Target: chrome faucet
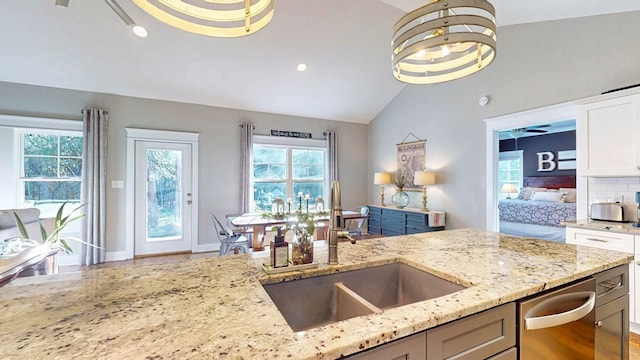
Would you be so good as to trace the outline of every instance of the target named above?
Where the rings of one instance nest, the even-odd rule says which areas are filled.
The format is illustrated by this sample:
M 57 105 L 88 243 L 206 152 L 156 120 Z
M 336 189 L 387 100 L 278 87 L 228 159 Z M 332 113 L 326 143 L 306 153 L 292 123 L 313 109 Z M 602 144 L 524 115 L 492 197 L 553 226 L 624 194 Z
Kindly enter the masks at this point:
M 349 236 L 349 232 L 344 230 L 343 217 L 341 205 L 341 195 L 339 183 L 336 179 L 332 182 L 330 204 L 331 202 L 331 209 L 329 222 L 328 237 L 329 250 L 328 253 L 328 265 L 334 265 L 338 264 L 338 255 L 337 251 L 338 241 L 339 238 L 348 238 L 354 245 L 356 240 Z

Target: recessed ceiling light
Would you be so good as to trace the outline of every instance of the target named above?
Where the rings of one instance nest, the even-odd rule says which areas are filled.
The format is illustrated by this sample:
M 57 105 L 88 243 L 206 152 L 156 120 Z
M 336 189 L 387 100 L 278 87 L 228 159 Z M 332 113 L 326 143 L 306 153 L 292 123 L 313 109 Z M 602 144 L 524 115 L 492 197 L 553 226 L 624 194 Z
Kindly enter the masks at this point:
M 301 63 L 297 65 L 297 70 L 300 72 L 302 72 L 306 70 L 307 69 L 307 65 L 305 63 Z
M 148 31 L 143 27 L 139 25 L 134 25 L 132 29 L 135 35 L 139 36 L 137 37 L 146 38 L 148 35 Z

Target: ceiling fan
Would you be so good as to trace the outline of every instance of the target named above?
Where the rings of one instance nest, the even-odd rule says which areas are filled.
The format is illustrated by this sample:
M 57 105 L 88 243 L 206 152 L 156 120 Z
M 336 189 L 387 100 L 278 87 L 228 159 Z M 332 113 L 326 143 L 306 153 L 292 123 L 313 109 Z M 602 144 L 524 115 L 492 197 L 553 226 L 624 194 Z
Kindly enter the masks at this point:
M 513 130 L 509 130 L 509 134 L 512 138 L 517 139 L 521 137 L 526 133 L 540 133 L 538 134 L 546 133 L 549 131 L 545 129 L 544 128 L 552 126 L 549 124 L 543 124 L 545 125 L 528 126 L 530 127 L 511 129 Z
M 543 128 L 552 126 L 549 124 L 545 124 L 543 125 L 539 125 L 513 129 L 508 131 L 509 135 L 515 140 L 515 149 L 518 150 L 518 139 L 522 137 L 526 133 L 533 133 L 540 134 L 549 132 Z

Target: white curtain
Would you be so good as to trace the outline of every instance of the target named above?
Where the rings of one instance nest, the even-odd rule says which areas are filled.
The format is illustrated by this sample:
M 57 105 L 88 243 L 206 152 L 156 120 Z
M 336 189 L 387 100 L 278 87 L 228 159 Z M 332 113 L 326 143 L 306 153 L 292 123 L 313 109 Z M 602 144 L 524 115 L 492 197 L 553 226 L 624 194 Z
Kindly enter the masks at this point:
M 108 114 L 105 110 L 93 108 L 86 108 L 82 111 L 84 130 L 83 159 L 82 163 L 83 177 L 82 202 L 87 204 L 85 209 L 86 215 L 84 225 L 84 240 L 88 244 L 83 244 L 81 260 L 83 265 L 90 265 L 105 262 L 106 245 L 105 240 L 105 200 L 106 184 L 107 132 Z
M 324 134 L 326 136 L 327 144 L 328 166 L 328 178 L 331 183 L 334 180 L 338 180 L 338 158 L 337 137 L 337 133 L 333 131 L 325 131 Z
M 252 123 L 245 123 L 240 125 L 241 129 L 241 172 L 240 176 L 241 190 L 241 212 L 244 213 L 251 212 L 250 203 L 251 205 L 251 184 L 252 178 L 251 173 L 251 169 L 253 150 L 253 134 L 255 127 Z

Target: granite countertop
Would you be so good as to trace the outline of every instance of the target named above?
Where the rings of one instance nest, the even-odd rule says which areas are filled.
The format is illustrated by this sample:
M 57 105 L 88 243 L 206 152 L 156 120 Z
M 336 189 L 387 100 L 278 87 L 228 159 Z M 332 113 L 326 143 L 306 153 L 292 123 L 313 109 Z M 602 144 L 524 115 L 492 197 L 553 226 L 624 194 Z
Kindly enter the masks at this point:
M 601 221 L 595 220 L 588 219 L 584 220 L 580 220 L 564 222 L 567 227 L 580 228 L 592 230 L 607 231 L 622 233 L 628 233 L 634 235 L 640 235 L 640 227 L 634 227 L 632 222 L 619 222 Z
M 20 278 L 0 289 L 0 353 L 4 359 L 40 358 L 67 359 L 330 359 L 353 353 L 560 285 L 631 261 L 633 255 L 545 241 L 519 238 L 475 229 L 462 229 L 360 241 L 354 245 L 347 242 L 338 244 L 340 266 L 326 266 L 326 243 L 315 247 L 316 257 L 321 263 L 317 269 L 267 276 L 261 269 L 261 263 L 268 261 L 268 255 L 240 255 L 180 261 L 171 263 L 98 269 L 44 277 Z M 464 290 L 445 296 L 347 320 L 305 331 L 293 332 L 261 285 L 298 277 L 305 277 L 387 263 L 402 261 L 468 287 Z

